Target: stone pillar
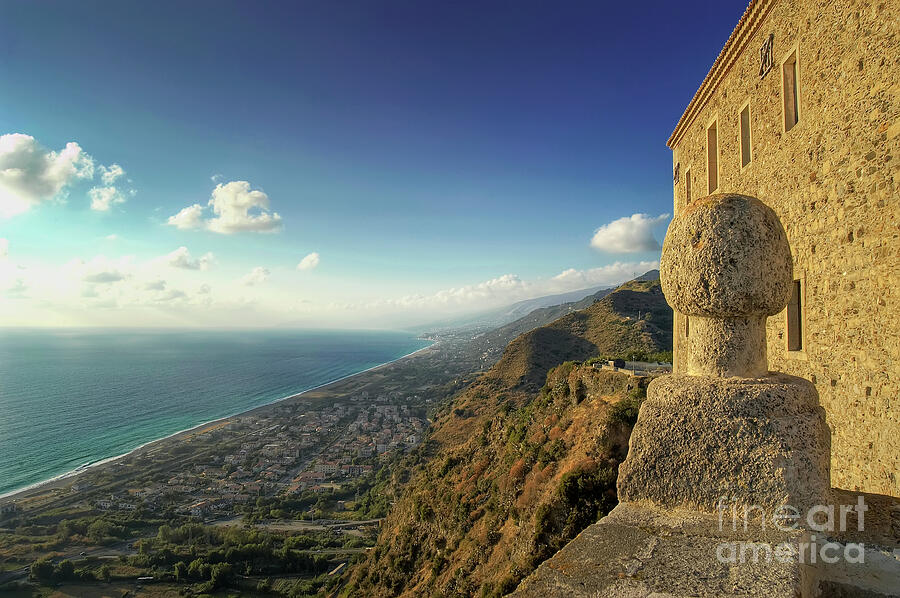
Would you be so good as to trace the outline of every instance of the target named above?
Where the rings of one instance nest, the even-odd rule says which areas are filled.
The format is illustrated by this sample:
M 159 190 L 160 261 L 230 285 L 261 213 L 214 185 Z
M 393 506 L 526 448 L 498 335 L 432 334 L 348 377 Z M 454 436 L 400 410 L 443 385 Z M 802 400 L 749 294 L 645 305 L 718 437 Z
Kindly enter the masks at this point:
M 774 212 L 754 197 L 719 193 L 682 208 L 671 224 L 664 243 L 660 271 L 664 295 L 675 310 L 691 318 L 686 352 L 676 373 L 652 381 L 631 437 L 629 455 L 619 470 L 618 489 L 620 502 L 647 502 L 666 508 L 683 507 L 712 512 L 722 498 L 731 504 L 755 505 L 769 510 L 786 503 L 801 510 L 827 502 L 830 489 L 830 435 L 814 386 L 804 379 L 767 371 L 765 319 L 782 311 L 790 298 L 793 260 L 783 227 Z

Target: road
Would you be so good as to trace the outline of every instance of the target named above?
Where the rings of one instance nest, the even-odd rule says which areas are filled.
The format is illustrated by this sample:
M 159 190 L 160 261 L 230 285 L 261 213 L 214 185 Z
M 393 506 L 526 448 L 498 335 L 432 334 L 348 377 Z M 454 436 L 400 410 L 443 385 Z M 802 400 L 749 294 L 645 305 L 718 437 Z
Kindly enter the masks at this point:
M 99 559 L 117 559 L 122 555 L 134 554 L 138 551 L 129 547 L 139 539 L 130 539 L 130 540 L 117 543 L 111 545 L 92 548 L 85 548 L 81 550 L 73 549 L 69 552 L 53 557 L 53 562 L 55 563 L 68 559 L 76 562 L 91 557 Z M 30 565 L 19 569 L 0 574 L 0 585 L 25 578 L 30 574 Z
M 328 522 L 329 523 L 303 520 L 278 520 L 270 522 L 255 523 L 252 527 L 281 531 L 318 531 L 333 530 L 351 528 L 368 525 L 375 525 L 380 523 L 384 519 L 382 518 L 366 520 L 347 520 Z M 242 517 L 213 522 L 211 525 L 229 527 L 236 526 L 244 526 Z

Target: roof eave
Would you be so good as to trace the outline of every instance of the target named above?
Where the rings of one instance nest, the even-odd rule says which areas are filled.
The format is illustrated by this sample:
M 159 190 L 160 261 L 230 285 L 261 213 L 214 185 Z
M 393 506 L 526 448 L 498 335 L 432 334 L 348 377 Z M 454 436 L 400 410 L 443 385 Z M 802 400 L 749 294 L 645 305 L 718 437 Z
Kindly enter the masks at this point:
M 696 116 L 701 111 L 751 39 L 755 34 L 777 0 L 751 0 L 744 13 L 732 32 L 697 91 L 683 113 L 667 142 L 669 148 L 674 149 Z

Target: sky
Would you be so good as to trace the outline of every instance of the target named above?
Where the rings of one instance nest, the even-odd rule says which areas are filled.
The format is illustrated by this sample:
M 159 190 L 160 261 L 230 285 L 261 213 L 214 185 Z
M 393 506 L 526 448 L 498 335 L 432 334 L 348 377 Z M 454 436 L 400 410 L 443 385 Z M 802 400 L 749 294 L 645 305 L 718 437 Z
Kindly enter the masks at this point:
M 738 2 L 655 3 L 395 0 L 271 2 L 5 1 L 0 4 L 0 326 L 303 327 L 397 328 L 482 310 L 537 296 L 623 282 L 656 266 L 672 205 L 671 153 L 664 143 L 746 6 Z

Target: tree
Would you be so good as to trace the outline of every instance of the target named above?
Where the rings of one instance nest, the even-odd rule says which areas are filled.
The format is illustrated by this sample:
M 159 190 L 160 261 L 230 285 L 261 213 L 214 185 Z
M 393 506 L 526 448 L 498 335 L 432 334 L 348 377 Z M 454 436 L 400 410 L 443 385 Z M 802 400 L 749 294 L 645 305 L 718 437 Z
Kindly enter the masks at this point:
M 52 579 L 54 571 L 54 565 L 48 556 L 32 563 L 30 570 L 30 574 L 33 579 L 46 581 Z
M 191 562 L 188 568 L 188 574 L 191 578 L 198 579 L 203 579 L 207 576 L 205 574 L 208 569 L 209 565 L 205 563 L 202 558 L 198 558 Z
M 210 571 L 210 579 L 213 589 L 217 589 L 225 586 L 230 578 L 232 571 L 232 566 L 228 563 L 217 563 L 219 564 L 213 565 Z
M 165 524 L 159 527 L 157 537 L 161 542 L 172 542 L 173 532 L 171 526 Z
M 184 561 L 180 561 L 175 564 L 174 569 L 174 575 L 177 581 L 184 581 L 188 576 L 188 565 Z
M 108 583 L 111 578 L 111 567 L 107 564 L 103 564 L 99 569 L 97 574 L 98 578 Z
M 74 578 L 75 569 L 74 564 L 71 560 L 65 559 L 56 566 L 54 572 L 54 577 L 59 580 L 69 580 Z
M 62 519 L 57 526 L 57 533 L 61 539 L 66 540 L 70 538 L 73 533 L 73 526 L 71 522 L 66 519 Z

